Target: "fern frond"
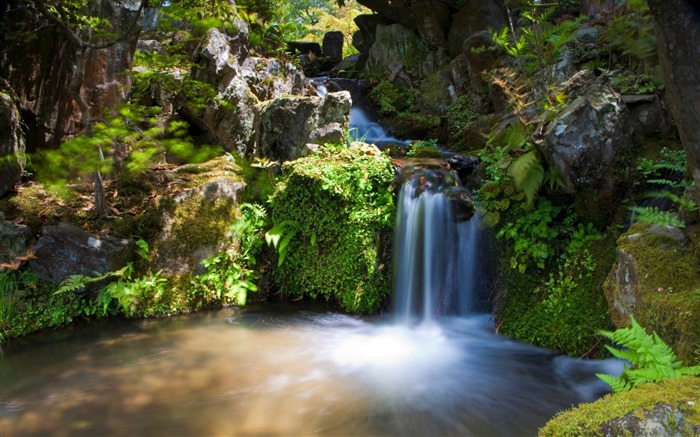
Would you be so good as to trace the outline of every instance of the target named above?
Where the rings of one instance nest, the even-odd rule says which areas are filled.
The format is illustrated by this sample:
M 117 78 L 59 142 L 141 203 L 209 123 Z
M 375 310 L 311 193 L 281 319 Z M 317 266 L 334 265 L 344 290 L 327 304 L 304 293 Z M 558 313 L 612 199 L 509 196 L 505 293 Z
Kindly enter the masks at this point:
M 531 151 L 522 155 L 512 163 L 507 172 L 513 179 L 516 189 L 525 194 L 528 204 L 531 205 L 536 195 L 544 180 L 544 169 L 540 161 L 539 155 L 535 151 Z
M 91 282 L 94 282 L 91 277 L 84 275 L 72 275 L 66 279 L 62 282 L 60 287 L 56 290 L 54 294 L 57 294 L 79 290 L 83 288 Z

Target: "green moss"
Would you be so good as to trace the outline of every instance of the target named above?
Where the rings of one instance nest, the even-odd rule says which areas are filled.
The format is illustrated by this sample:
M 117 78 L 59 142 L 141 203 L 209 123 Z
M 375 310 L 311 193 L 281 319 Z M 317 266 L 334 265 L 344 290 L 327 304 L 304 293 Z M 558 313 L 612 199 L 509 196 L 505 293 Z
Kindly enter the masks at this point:
M 394 170 L 390 160 L 369 146 L 355 146 L 347 149 L 324 149 L 318 154 L 285 164 L 283 168 L 284 178 L 279 190 L 273 199 L 272 221 L 276 224 L 285 222 L 285 233 L 292 236 L 286 256 L 275 273 L 276 283 L 288 296 L 306 296 L 336 301 L 345 310 L 361 313 L 373 313 L 383 304 L 390 290 L 391 275 L 388 267 L 387 254 L 394 215 L 393 192 Z
M 547 269 L 534 271 L 529 270 L 524 275 L 509 266 L 509 256 L 503 256 L 500 267 L 501 277 L 500 296 L 497 303 L 500 332 L 521 341 L 538 346 L 560 351 L 573 356 L 595 357 L 605 353 L 601 346 L 599 330 L 611 327 L 607 304 L 601 286 L 614 260 L 614 252 L 610 238 L 587 244 L 587 251 L 582 251 L 568 263 L 560 275 Z M 583 265 L 590 265 L 591 261 L 595 264 L 591 272 Z M 550 273 L 554 279 L 549 281 Z
M 656 331 L 663 340 L 671 346 L 681 360 L 687 365 L 700 363 L 700 301 L 696 292 L 700 287 L 700 242 L 696 239 L 686 248 L 682 243 L 662 233 L 650 232 L 651 224 L 637 223 L 625 234 L 618 239 L 618 246 L 621 251 L 634 257 L 636 270 L 636 286 L 633 313 L 638 322 L 649 331 Z M 612 297 L 621 294 L 613 274 L 606 283 L 606 290 L 612 302 Z M 628 318 L 613 310 L 613 320 L 617 326 L 627 326 Z
M 654 384 L 647 384 L 631 391 L 609 395 L 593 403 L 585 404 L 571 410 L 561 413 L 549 422 L 539 431 L 539 436 L 544 437 L 564 436 L 568 437 L 581 436 L 604 436 L 601 426 L 615 419 L 631 414 L 641 418 L 655 406 L 660 404 L 669 406 L 683 414 L 683 425 L 679 428 L 674 419 L 669 421 L 670 431 L 669 435 L 694 436 L 700 431 L 700 378 L 693 377 L 678 379 L 673 379 Z
M 370 101 L 375 105 L 381 117 L 391 117 L 408 110 L 414 105 L 415 97 L 411 90 L 407 88 L 399 86 L 387 80 L 382 80 L 370 91 L 369 96 Z

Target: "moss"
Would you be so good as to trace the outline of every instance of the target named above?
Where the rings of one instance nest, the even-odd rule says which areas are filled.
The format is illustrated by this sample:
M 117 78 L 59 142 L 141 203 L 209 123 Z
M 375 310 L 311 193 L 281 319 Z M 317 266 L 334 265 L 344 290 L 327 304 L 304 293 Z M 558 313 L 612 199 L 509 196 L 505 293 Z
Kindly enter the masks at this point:
M 625 234 L 618 239 L 619 250 L 633 256 L 636 273 L 636 288 L 633 292 L 635 301 L 633 313 L 638 322 L 649 331 L 656 331 L 663 340 L 672 347 L 680 359 L 687 365 L 700 363 L 700 300 L 696 292 L 700 287 L 700 243 L 696 238 L 687 248 L 680 242 L 662 233 L 650 232 L 652 224 L 637 223 Z M 606 291 L 611 302 L 620 294 L 619 284 L 612 272 L 606 283 Z M 614 321 L 617 326 L 627 326 L 628 319 L 613 308 Z
M 593 403 L 583 405 L 559 414 L 540 430 L 539 436 L 544 437 L 564 436 L 568 437 L 579 436 L 604 436 L 603 425 L 616 419 L 631 414 L 641 418 L 657 405 L 668 405 L 675 411 L 681 412 L 683 416 L 683 425 L 679 427 L 675 420 L 669 420 L 670 431 L 668 435 L 695 436 L 700 430 L 700 378 L 693 377 L 678 379 L 672 379 L 659 383 L 644 385 L 631 391 L 609 395 Z M 618 435 L 623 435 L 621 430 L 616 430 Z
M 345 310 L 361 313 L 371 313 L 381 307 L 389 294 L 391 277 L 387 255 L 394 215 L 393 192 L 394 170 L 390 160 L 370 146 L 355 146 L 345 149 L 323 149 L 319 154 L 284 164 L 284 180 L 273 200 L 272 220 L 276 224 L 284 223 L 284 235 L 291 236 L 285 258 L 275 273 L 276 284 L 288 296 L 305 296 L 335 301 Z
M 560 351 L 573 356 L 595 357 L 605 353 L 601 345 L 599 330 L 610 328 L 611 324 L 606 301 L 601 286 L 614 260 L 614 252 L 610 236 L 609 238 L 588 244 L 587 249 L 591 255 L 589 259 L 583 250 L 570 264 L 553 283 L 548 284 L 548 280 L 555 272 L 548 270 L 528 271 L 525 275 L 511 268 L 508 262 L 509 256 L 503 256 L 500 267 L 501 281 L 497 310 L 500 332 L 518 340 L 538 346 Z M 590 263 L 590 259 L 596 264 L 592 272 L 585 271 L 582 263 Z
M 371 90 L 368 96 L 370 100 L 376 107 L 381 117 L 391 117 L 410 109 L 414 105 L 415 97 L 411 90 L 407 88 L 399 86 L 387 80 L 382 80 Z

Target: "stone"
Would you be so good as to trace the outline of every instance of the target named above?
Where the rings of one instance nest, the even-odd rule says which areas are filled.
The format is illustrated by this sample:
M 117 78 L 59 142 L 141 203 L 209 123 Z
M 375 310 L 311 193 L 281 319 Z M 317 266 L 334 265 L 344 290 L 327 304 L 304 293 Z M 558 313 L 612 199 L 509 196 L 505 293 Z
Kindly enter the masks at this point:
M 417 35 L 407 28 L 399 24 L 392 25 L 378 25 L 376 31 L 376 40 L 369 52 L 369 58 L 366 65 L 366 69 L 375 69 L 389 73 L 392 66 L 399 65 L 405 74 L 412 79 L 421 80 L 429 75 L 442 69 L 450 62 L 443 51 L 430 51 Z
M 353 44 L 360 53 L 367 53 L 373 45 L 376 40 L 376 32 L 377 26 L 381 24 L 384 25 L 389 24 L 384 18 L 377 14 L 364 14 L 355 17 L 354 21 L 358 28 L 359 36 L 353 35 Z
M 95 236 L 74 225 L 63 222 L 58 225 L 44 228 L 42 235 L 32 249 L 36 258 L 29 261 L 29 268 L 43 280 L 55 283 L 60 283 L 72 275 L 96 276 L 121 269 L 132 259 L 134 246 L 133 241 L 126 239 L 119 239 L 109 236 Z
M 453 101 L 453 96 L 451 92 L 454 88 L 449 70 L 445 71 L 432 73 L 419 83 L 416 104 L 421 113 L 431 115 L 444 116 L 449 106 Z
M 336 64 L 342 60 L 343 56 L 344 34 L 339 31 L 326 32 L 323 38 L 322 49 L 322 54 L 330 60 L 334 64 Z
M 272 58 L 248 57 L 243 63 L 240 68 L 240 73 L 247 83 L 253 94 L 261 101 L 269 100 L 287 95 L 303 95 L 307 94 L 307 80 L 303 73 L 290 63 L 284 63 L 277 59 Z
M 231 54 L 231 47 L 227 36 L 217 28 L 208 29 L 206 36 L 202 40 L 194 55 L 195 61 L 201 68 L 195 70 L 195 78 L 214 85 L 220 91 L 225 88 L 234 77 L 239 74 L 239 67 L 237 58 Z
M 670 133 L 671 123 L 668 118 L 667 112 L 663 109 L 658 95 L 653 94 L 649 95 L 623 95 L 622 99 L 628 111 L 628 119 L 631 126 L 635 133 L 641 137 L 656 135 L 665 135 Z
M 18 257 L 26 256 L 31 238 L 31 233 L 26 225 L 16 225 L 10 221 L 5 219 L 4 214 L 0 211 L 0 264 L 9 263 Z
M 595 78 L 585 70 L 573 77 L 570 82 L 565 82 L 557 92 L 562 92 L 569 96 L 570 103 L 555 115 L 552 121 L 543 126 L 544 133 L 537 143 L 540 153 L 561 177 L 564 191 L 572 194 L 580 190 L 593 188 L 606 190 L 610 194 L 610 190 L 614 191 L 617 185 L 615 167 L 618 159 L 630 146 L 628 131 L 626 124 L 627 111 L 622 99 L 613 89 L 604 77 Z
M 467 62 L 470 82 L 475 92 L 482 93 L 488 87 L 488 83 L 483 79 L 483 73 L 489 71 L 495 67 L 498 61 L 500 51 L 493 41 L 491 35 L 488 31 L 480 31 L 473 34 L 466 39 L 463 44 L 463 54 L 466 58 Z
M 348 129 L 351 104 L 350 92 L 345 91 L 328 93 L 325 98 L 314 96 L 308 97 L 294 96 L 282 97 L 272 100 L 259 110 L 260 114 L 256 122 L 256 137 L 255 152 L 256 156 L 265 156 L 272 160 L 283 162 L 296 159 L 305 155 L 307 143 L 338 143 L 342 141 L 344 133 Z
M 700 286 L 700 253 L 697 241 L 691 241 L 682 230 L 671 226 L 638 222 L 617 239 L 617 259 L 604 283 L 603 288 L 613 323 L 619 327 L 627 326 L 631 315 L 650 332 L 655 330 L 665 342 L 671 346 L 681 360 L 690 365 L 700 363 L 700 322 L 695 315 L 700 311 L 700 301 L 695 292 Z
M 480 31 L 499 30 L 506 25 L 506 18 L 503 10 L 495 0 L 468 0 L 464 6 L 456 13 L 452 15 L 452 24 L 448 33 L 447 40 L 447 50 L 453 58 L 462 53 L 464 41 L 474 34 Z
M 467 221 L 474 215 L 475 209 L 473 199 L 467 190 L 462 187 L 450 187 L 443 190 L 444 194 L 450 201 L 455 219 L 455 221 Z
M 66 137 L 80 133 L 83 129 L 82 117 L 68 90 L 76 64 L 75 47 L 56 26 L 41 25 L 37 16 L 27 12 L 25 7 L 12 7 L 13 1 L 5 12 L 6 22 L 26 22 L 29 28 L 38 28 L 33 39 L 26 39 L 22 32 L 7 31 L 3 33 L 3 43 L 0 49 L 7 80 L 19 98 L 19 108 L 27 128 L 26 141 L 34 149 L 57 148 Z M 92 110 L 92 116 L 96 118 L 102 117 L 125 99 L 131 83 L 131 76 L 125 73 L 131 70 L 133 56 L 140 32 L 137 15 L 133 3 L 113 0 L 94 0 L 88 6 L 93 14 L 111 24 L 110 32 L 118 35 L 132 29 L 128 37 L 110 47 L 93 51 L 86 61 L 82 93 Z
M 230 240 L 230 227 L 237 217 L 238 211 L 238 200 L 242 191 L 246 185 L 239 177 L 227 171 L 210 171 L 202 174 L 203 182 L 193 186 L 185 186 L 169 199 L 163 199 L 159 206 L 161 210 L 161 230 L 151 244 L 151 271 L 161 271 L 167 276 L 178 276 L 204 273 L 203 260 L 226 250 Z M 226 167 L 226 158 L 219 158 L 216 165 Z M 187 172 L 187 166 L 180 171 Z
M 4 196 L 7 192 L 13 189 L 14 185 L 20 181 L 26 164 L 25 147 L 24 137 L 22 133 L 20 114 L 12 95 L 4 91 L 0 87 L 0 197 Z
M 159 41 L 155 40 L 139 40 L 137 43 L 136 50 L 143 53 L 156 53 L 161 54 L 163 51 L 163 46 Z
M 426 44 L 432 49 L 445 48 L 447 40 L 446 35 L 446 30 L 449 26 L 450 13 L 448 7 L 438 2 L 430 0 L 413 0 L 411 7 L 411 11 L 416 24 L 418 33 Z
M 287 43 L 287 52 L 291 55 L 305 55 L 312 54 L 316 56 L 322 56 L 322 49 L 320 44 L 316 42 L 298 41 L 292 41 Z

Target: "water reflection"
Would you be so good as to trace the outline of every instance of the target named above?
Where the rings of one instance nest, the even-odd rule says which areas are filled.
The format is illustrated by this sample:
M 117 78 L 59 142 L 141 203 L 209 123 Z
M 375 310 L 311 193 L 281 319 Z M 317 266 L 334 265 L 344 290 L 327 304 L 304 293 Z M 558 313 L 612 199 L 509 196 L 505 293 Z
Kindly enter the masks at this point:
M 0 359 L 0 434 L 5 435 L 431 435 L 532 435 L 554 412 L 600 395 L 606 387 L 592 375 L 599 371 L 618 372 L 616 362 L 575 361 L 544 350 L 527 347 L 493 335 L 487 316 L 448 318 L 410 328 L 365 320 L 325 311 L 302 311 L 290 306 L 262 306 L 156 321 L 109 323 L 102 328 L 44 336 L 26 344 L 10 343 Z

